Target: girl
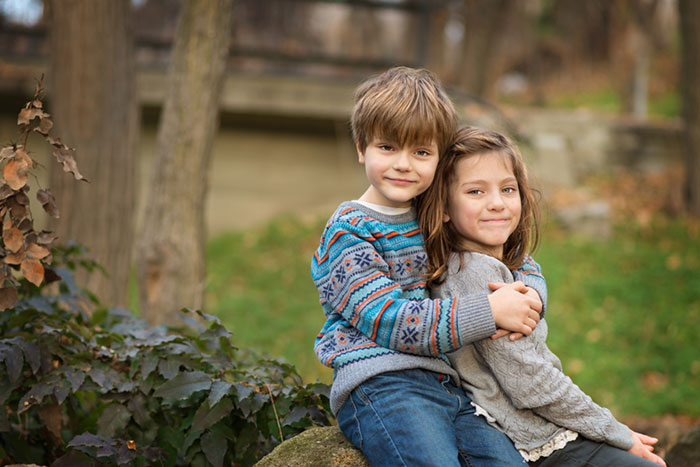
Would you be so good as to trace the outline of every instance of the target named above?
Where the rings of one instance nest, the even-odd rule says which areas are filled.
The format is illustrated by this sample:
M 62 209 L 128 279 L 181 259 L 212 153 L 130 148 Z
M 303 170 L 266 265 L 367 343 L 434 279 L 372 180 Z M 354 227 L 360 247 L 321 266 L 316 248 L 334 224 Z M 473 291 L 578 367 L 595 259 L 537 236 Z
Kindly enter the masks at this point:
M 429 261 L 429 283 L 436 296 L 454 296 L 489 290 L 489 282 L 513 282 L 513 270 L 519 268 L 542 280 L 539 267 L 528 255 L 538 242 L 537 211 L 524 164 L 512 144 L 501 134 L 466 126 L 458 131 L 454 142 L 439 163 L 433 184 L 418 202 L 418 213 Z M 562 373 L 560 361 L 546 346 L 547 323 L 543 318 L 530 336 L 514 341 L 506 339 L 484 339 L 448 355 L 460 376 L 464 388 L 470 393 L 478 413 L 509 436 L 526 461 L 532 466 L 591 465 L 640 466 L 665 465 L 664 461 L 652 452 L 656 439 L 632 431 L 613 417 L 610 411 L 597 405 Z

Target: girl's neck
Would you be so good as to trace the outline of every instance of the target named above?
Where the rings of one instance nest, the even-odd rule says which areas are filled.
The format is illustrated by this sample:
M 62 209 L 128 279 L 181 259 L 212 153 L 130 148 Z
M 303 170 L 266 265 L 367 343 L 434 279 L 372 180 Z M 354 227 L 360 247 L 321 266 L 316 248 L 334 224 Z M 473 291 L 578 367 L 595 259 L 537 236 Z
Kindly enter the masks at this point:
M 466 251 L 480 253 L 486 255 L 491 256 L 499 260 L 503 260 L 503 245 L 492 246 L 480 244 L 474 242 L 468 239 L 462 238 L 460 246 L 462 251 Z

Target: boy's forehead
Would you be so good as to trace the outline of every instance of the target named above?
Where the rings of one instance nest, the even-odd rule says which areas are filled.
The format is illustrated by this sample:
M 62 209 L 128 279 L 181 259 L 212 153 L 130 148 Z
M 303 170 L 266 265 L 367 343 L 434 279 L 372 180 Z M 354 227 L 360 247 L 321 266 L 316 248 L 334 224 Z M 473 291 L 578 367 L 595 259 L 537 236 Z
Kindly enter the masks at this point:
M 434 135 L 416 135 L 412 137 L 402 137 L 397 134 L 378 133 L 369 138 L 369 142 L 383 141 L 384 142 L 400 145 L 425 145 L 423 146 L 437 145 L 437 141 Z

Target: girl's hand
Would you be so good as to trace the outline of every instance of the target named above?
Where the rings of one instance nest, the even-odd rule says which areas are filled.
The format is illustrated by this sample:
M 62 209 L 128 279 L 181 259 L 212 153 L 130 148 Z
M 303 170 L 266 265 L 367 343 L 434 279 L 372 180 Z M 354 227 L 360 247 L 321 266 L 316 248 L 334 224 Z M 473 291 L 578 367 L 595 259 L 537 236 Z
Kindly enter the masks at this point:
M 628 451 L 631 453 L 660 465 L 666 467 L 666 464 L 662 458 L 653 453 L 653 445 L 657 443 L 658 439 L 632 431 L 634 442 L 634 446 Z
M 517 281 L 511 284 L 497 283 L 488 284 L 495 292 L 489 295 L 488 298 L 494 318 L 496 326 L 505 330 L 510 331 L 524 335 L 530 335 L 540 319 L 540 313 L 542 309 L 542 304 L 539 296 L 535 293 L 530 293 L 530 289 L 521 282 Z

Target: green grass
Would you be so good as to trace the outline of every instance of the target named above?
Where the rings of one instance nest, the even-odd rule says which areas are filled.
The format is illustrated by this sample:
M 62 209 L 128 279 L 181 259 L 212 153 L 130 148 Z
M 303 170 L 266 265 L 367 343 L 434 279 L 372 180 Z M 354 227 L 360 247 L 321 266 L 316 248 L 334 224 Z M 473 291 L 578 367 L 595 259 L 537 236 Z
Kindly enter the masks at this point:
M 545 271 L 549 288 L 548 321 L 550 325 L 549 347 L 562 359 L 565 372 L 595 400 L 622 415 L 700 414 L 700 341 L 697 337 L 700 326 L 700 236 L 681 221 L 657 220 L 650 228 L 618 227 L 613 238 L 607 241 L 579 238 L 553 227 L 544 232 L 543 244 L 535 256 Z M 209 278 L 207 292 L 208 311 L 219 316 L 234 335 L 234 343 L 240 347 L 255 347 L 295 365 L 305 380 L 330 382 L 331 371 L 317 362 L 312 349 L 315 336 L 323 323 L 323 316 L 309 272 L 309 263 L 318 241 L 325 218 L 311 225 L 284 217 L 253 231 L 221 235 L 210 242 L 208 252 Z

